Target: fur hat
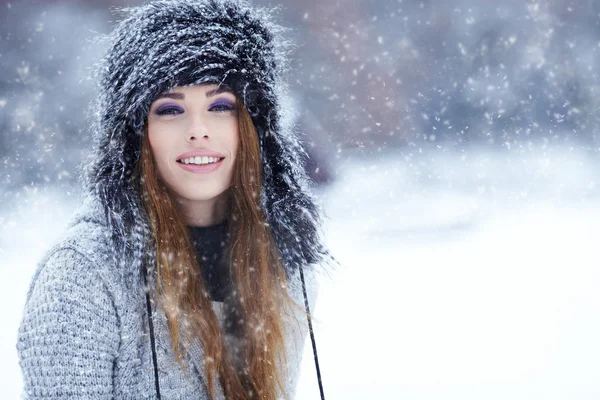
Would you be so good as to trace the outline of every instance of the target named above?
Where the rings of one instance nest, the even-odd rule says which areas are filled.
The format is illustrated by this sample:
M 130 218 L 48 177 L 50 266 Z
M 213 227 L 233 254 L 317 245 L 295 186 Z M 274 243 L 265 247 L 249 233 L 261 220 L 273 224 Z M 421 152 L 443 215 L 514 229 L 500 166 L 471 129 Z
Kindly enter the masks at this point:
M 94 150 L 86 164 L 83 179 L 90 192 L 98 198 L 104 209 L 114 244 L 121 254 L 134 254 L 135 260 L 146 252 L 150 230 L 141 205 L 140 196 L 129 183 L 140 154 L 144 122 L 152 101 L 160 94 L 177 86 L 211 83 L 228 86 L 243 101 L 250 113 L 259 137 L 263 171 L 262 206 L 282 257 L 287 276 L 300 266 L 309 266 L 323 260 L 328 253 L 320 237 L 320 219 L 318 207 L 308 191 L 308 181 L 300 160 L 305 154 L 294 132 L 282 75 L 286 70 L 285 58 L 290 46 L 281 36 L 283 29 L 274 22 L 268 10 L 252 6 L 242 0 L 156 0 L 142 6 L 124 9 L 124 17 L 104 40 L 108 40 L 108 50 L 96 69 L 100 93 L 93 107 L 92 133 L 94 140 Z

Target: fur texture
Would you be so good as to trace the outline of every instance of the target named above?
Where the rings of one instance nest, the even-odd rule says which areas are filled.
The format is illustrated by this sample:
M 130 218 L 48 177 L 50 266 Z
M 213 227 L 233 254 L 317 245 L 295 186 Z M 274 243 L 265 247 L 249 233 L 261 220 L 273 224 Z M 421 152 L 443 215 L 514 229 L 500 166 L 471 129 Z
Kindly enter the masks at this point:
M 301 266 L 310 267 L 331 258 L 322 242 L 320 231 L 320 212 L 308 189 L 308 181 L 301 162 L 304 152 L 291 123 L 292 111 L 284 106 L 289 103 L 282 74 L 288 69 L 285 60 L 290 46 L 281 37 L 283 29 L 275 23 L 269 11 L 235 0 L 155 0 L 144 6 L 124 10 L 124 17 L 109 36 L 103 39 L 108 42 L 108 51 L 95 70 L 98 79 L 100 95 L 93 107 L 92 133 L 94 140 L 94 150 L 86 162 L 82 180 L 90 192 L 97 196 L 105 210 L 118 260 L 124 265 L 128 259 L 138 268 L 143 254 L 153 250 L 149 226 L 142 209 L 139 194 L 131 187 L 130 179 L 140 154 L 142 132 L 151 103 L 158 95 L 175 87 L 209 82 L 227 86 L 243 100 L 251 115 L 259 136 L 263 170 L 262 205 L 282 257 L 288 277 Z

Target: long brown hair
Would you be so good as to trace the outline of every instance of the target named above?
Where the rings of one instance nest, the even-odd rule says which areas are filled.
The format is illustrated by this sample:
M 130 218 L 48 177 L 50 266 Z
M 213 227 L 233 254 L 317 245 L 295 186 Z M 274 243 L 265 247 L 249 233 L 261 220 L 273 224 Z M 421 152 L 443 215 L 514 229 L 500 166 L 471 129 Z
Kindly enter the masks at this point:
M 204 361 L 209 397 L 214 396 L 213 373 L 218 375 L 227 398 L 234 399 L 254 398 L 271 400 L 283 395 L 287 377 L 285 344 L 286 330 L 284 315 L 294 316 L 291 309 L 301 309 L 288 294 L 286 277 L 275 242 L 261 207 L 262 168 L 258 138 L 253 122 L 244 104 L 237 99 L 239 143 L 228 199 L 229 261 L 233 289 L 232 304 L 238 310 L 242 348 L 240 356 L 242 363 L 240 368 L 228 350 L 221 327 L 214 312 L 203 281 L 198 260 L 183 216 L 178 210 L 173 196 L 159 179 L 155 167 L 146 128 L 143 136 L 141 153 L 136 172 L 143 205 L 149 218 L 156 247 L 156 293 L 160 306 L 166 315 L 177 363 L 186 371 L 182 358 L 192 339 L 199 338 L 204 348 Z

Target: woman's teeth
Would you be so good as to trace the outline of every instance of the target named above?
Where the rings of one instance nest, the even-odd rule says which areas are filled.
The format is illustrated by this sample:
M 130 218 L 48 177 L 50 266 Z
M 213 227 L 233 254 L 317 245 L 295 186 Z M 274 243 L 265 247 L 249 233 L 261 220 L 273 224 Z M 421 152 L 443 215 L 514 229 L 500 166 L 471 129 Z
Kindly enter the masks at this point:
M 180 161 L 181 163 L 188 164 L 196 164 L 201 165 L 213 163 L 218 162 L 221 158 L 202 156 L 195 156 L 197 157 L 193 157 L 182 159 Z

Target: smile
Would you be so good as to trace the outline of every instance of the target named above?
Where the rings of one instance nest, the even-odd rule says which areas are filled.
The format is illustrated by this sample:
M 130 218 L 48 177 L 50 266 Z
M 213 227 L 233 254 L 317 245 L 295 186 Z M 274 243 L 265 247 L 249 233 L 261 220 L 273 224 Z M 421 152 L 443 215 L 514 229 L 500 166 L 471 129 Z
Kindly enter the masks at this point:
M 177 161 L 186 164 L 197 164 L 202 165 L 217 162 L 221 160 L 223 158 L 218 157 L 202 156 L 194 156 L 196 157 L 184 158 Z
M 184 161 L 191 159 L 184 159 L 176 162 L 178 165 L 185 170 L 194 173 L 207 173 L 212 172 L 219 168 L 222 165 L 224 158 L 204 157 L 197 157 L 193 158 L 194 162 L 185 163 Z M 203 160 L 208 158 L 210 160 Z M 195 161 L 198 160 L 199 162 Z

